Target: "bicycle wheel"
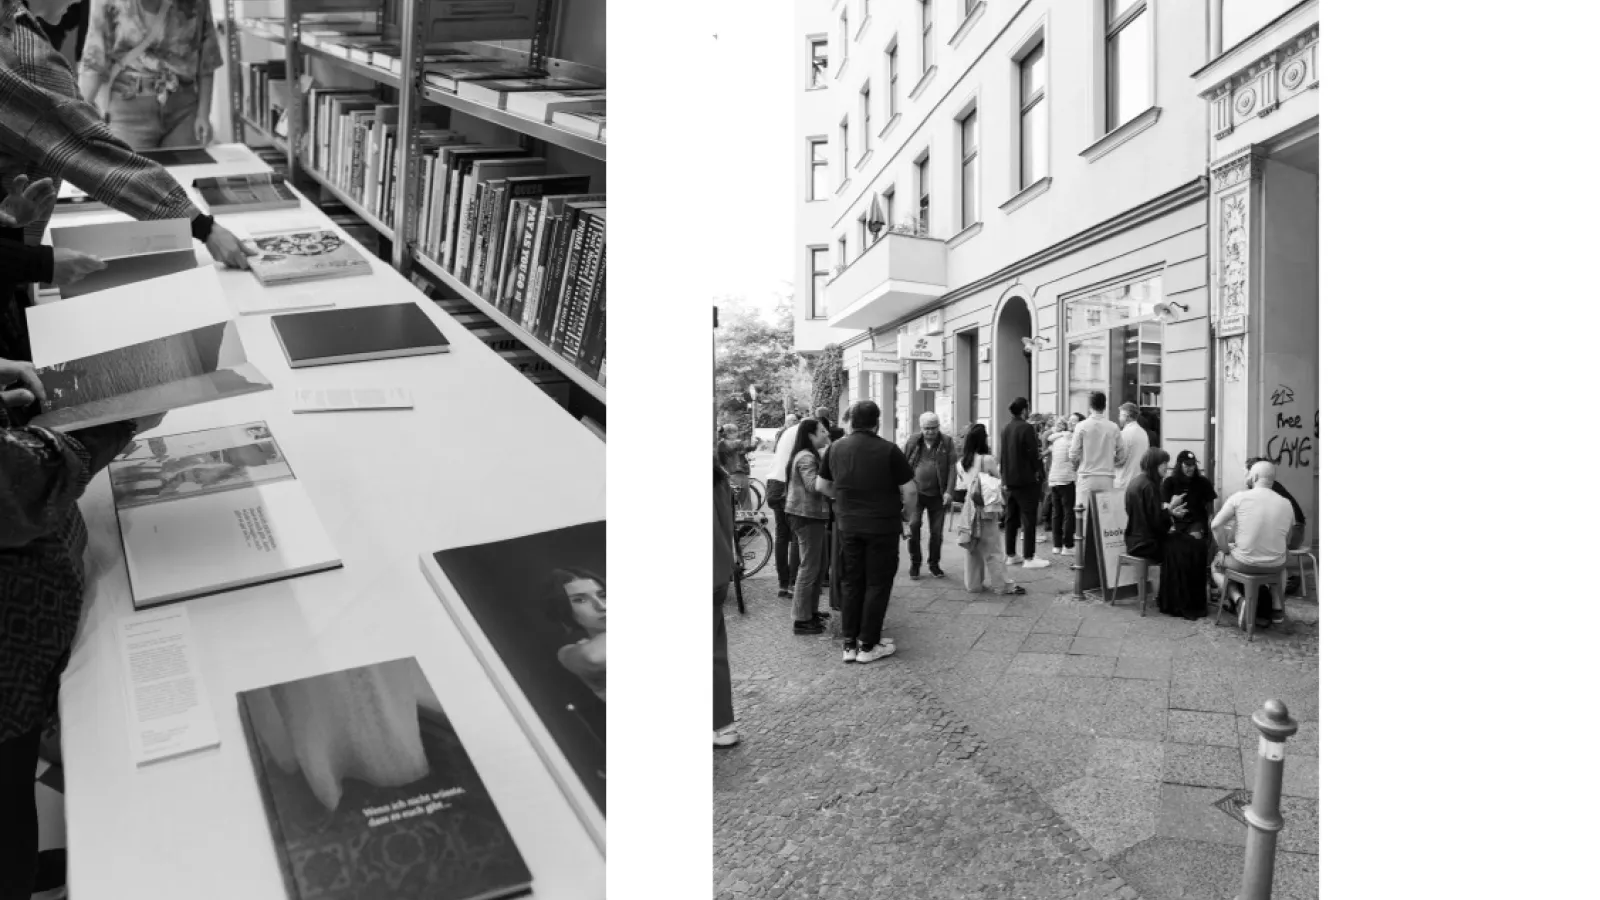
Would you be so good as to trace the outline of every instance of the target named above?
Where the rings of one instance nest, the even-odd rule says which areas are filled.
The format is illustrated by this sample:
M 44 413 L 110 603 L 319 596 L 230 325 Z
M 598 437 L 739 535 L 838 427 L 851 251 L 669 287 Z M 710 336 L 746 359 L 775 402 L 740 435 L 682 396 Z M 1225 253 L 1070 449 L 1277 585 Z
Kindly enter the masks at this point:
M 767 562 L 771 556 L 773 548 L 773 539 L 769 531 L 762 525 L 751 522 L 738 524 L 736 533 L 742 577 L 749 578 L 758 572 Z
M 761 509 L 764 501 L 764 491 L 755 479 L 751 478 L 747 485 L 749 493 L 748 499 L 750 503 L 749 509 L 753 511 Z

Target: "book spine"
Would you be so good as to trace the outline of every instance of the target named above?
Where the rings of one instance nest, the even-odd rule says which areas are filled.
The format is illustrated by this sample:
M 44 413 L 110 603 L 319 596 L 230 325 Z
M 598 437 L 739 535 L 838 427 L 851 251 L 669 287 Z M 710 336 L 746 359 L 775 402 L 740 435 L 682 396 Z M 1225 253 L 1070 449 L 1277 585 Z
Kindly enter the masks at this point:
M 458 278 L 464 282 L 468 280 L 476 221 L 482 203 L 481 188 L 476 178 L 470 176 L 463 182 L 462 199 L 462 208 L 458 224 L 454 252 L 453 270 Z
M 535 248 L 543 220 L 543 204 L 531 204 L 523 224 L 517 269 L 513 282 L 511 304 L 509 315 L 521 325 L 524 331 L 532 333 L 531 323 L 525 314 L 532 305 L 527 302 L 527 290 L 532 278 Z
M 493 302 L 492 278 L 504 227 L 504 219 L 508 190 L 505 184 L 492 185 L 488 193 L 488 206 L 482 219 L 484 224 L 478 242 L 478 259 L 475 266 L 474 289 L 486 299 Z
M 536 279 L 530 290 L 530 299 L 538 305 L 534 325 L 534 337 L 542 343 L 548 344 L 552 328 L 554 299 L 550 289 L 551 271 L 555 267 L 565 230 L 566 210 L 564 203 L 558 203 L 552 209 L 541 242 Z
M 439 256 L 436 261 L 447 270 L 452 267 L 455 235 L 457 225 L 458 211 L 461 189 L 461 171 L 458 163 L 453 163 L 446 173 L 447 180 L 445 204 L 442 213 L 442 229 Z
M 565 358 L 575 363 L 589 312 L 590 291 L 593 285 L 593 273 L 597 268 L 597 241 L 599 228 L 602 223 L 590 211 L 584 210 L 579 213 L 582 229 L 581 238 L 575 244 L 568 276 L 571 283 L 569 289 L 571 298 L 565 331 L 557 348 Z
M 586 336 L 579 361 L 580 370 L 594 378 L 599 379 L 605 352 L 606 308 L 605 286 L 606 258 L 603 246 L 599 262 L 595 292 L 595 312 L 589 332 Z
M 605 254 L 606 220 L 599 216 L 594 216 L 591 225 L 591 236 L 580 276 L 582 289 L 581 315 L 570 344 L 573 363 L 581 363 L 586 342 L 590 337 L 599 312 L 600 273 Z
M 558 303 L 553 325 L 551 339 L 546 343 L 549 347 L 565 356 L 564 350 L 575 309 L 575 293 L 577 269 L 586 237 L 589 231 L 589 219 L 579 211 L 574 211 L 564 247 L 562 265 L 556 272 L 555 293 Z
M 522 237 L 525 219 L 530 204 L 525 200 L 513 200 L 508 207 L 506 227 L 502 242 L 502 249 L 495 280 L 494 299 L 497 307 L 509 313 L 508 295 L 510 290 L 508 286 L 514 277 L 515 268 L 519 262 L 518 257 L 522 243 Z

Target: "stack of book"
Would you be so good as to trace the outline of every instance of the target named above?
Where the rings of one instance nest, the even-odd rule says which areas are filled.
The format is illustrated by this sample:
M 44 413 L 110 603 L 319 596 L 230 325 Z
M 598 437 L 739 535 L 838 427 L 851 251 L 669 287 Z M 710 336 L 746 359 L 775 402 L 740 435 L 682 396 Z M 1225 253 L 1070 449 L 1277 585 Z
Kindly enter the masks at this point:
M 474 79 L 460 82 L 456 90 L 457 96 L 540 123 L 551 123 L 554 114 L 565 113 L 604 111 L 607 91 L 592 84 L 559 77 Z
M 510 277 L 493 304 L 535 338 L 601 384 L 605 384 L 606 308 L 605 292 L 606 226 L 605 195 L 580 195 L 534 197 L 511 210 L 508 229 L 522 236 L 510 253 L 506 269 Z
M 245 117 L 261 128 L 271 133 L 279 133 L 280 120 L 286 108 L 288 99 L 286 65 L 282 59 L 247 63 L 241 85 L 244 95 L 242 104 Z M 285 131 L 288 125 L 285 121 L 282 126 Z
M 359 90 L 339 88 L 311 88 L 307 95 L 307 147 L 313 169 L 357 202 L 369 213 L 392 228 L 399 195 L 397 150 L 403 154 L 405 147 L 399 132 L 399 105 L 382 102 L 377 96 Z M 449 113 L 444 108 L 432 108 L 424 113 L 419 139 L 425 147 L 461 140 L 454 132 L 432 125 Z

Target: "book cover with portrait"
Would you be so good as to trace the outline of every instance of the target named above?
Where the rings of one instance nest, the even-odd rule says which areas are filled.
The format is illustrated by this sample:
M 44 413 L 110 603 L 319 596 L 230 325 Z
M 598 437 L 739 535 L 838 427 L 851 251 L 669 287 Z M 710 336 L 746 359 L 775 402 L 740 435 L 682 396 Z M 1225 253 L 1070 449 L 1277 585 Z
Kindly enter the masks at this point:
M 606 524 L 601 521 L 424 555 L 423 568 L 532 742 L 540 752 L 595 839 L 603 844 L 605 804 L 607 595 L 605 570 Z
M 243 691 L 237 695 L 239 713 L 285 888 L 292 900 L 490 900 L 527 895 L 532 883 L 531 875 L 478 772 L 416 659 L 408 657 Z

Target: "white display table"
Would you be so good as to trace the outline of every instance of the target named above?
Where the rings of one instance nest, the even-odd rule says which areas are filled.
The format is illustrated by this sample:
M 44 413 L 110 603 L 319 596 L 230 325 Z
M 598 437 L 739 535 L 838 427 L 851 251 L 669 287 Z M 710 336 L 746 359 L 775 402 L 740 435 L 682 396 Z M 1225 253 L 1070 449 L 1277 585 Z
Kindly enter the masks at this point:
M 369 256 L 375 274 L 269 290 L 326 294 L 343 307 L 416 299 L 453 343 L 449 354 L 290 371 L 266 315 L 240 317 L 240 331 L 250 359 L 273 381 L 276 390 L 172 412 L 155 435 L 265 419 L 312 498 L 346 565 L 338 570 L 189 601 L 198 663 L 217 718 L 220 748 L 136 770 L 130 750 L 114 623 L 133 610 L 107 475 L 99 474 L 80 503 L 89 526 L 90 595 L 61 689 L 70 893 L 73 900 L 283 900 L 286 894 L 235 704 L 237 691 L 399 657 L 418 658 L 533 874 L 538 897 L 599 898 L 605 894 L 604 860 L 424 578 L 419 554 L 604 518 L 605 448 L 603 443 L 379 259 Z M 292 414 L 287 400 L 292 389 L 336 386 L 409 388 L 417 407 L 410 411 Z M 234 233 L 330 222 L 307 200 L 299 209 L 217 217 Z M 250 160 L 172 170 L 185 186 L 196 176 L 268 169 L 252 155 Z M 219 271 L 229 300 L 264 290 L 249 271 Z M 111 211 L 58 215 L 56 225 L 120 219 Z

